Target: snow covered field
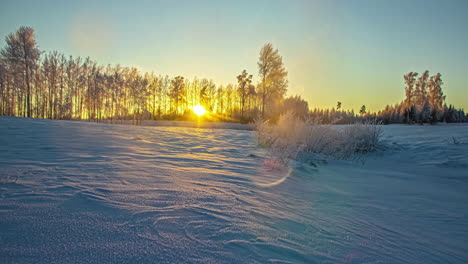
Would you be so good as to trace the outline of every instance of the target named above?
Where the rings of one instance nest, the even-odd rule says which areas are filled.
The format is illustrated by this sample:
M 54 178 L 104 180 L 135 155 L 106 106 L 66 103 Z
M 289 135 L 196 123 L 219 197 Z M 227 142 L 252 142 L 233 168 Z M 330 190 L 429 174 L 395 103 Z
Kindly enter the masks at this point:
M 217 122 L 206 122 L 184 121 L 160 120 L 142 120 L 138 121 L 138 125 L 143 126 L 147 126 L 170 127 L 175 127 L 198 128 L 208 128 L 212 129 L 219 128 L 223 129 L 248 130 L 253 130 L 255 127 L 251 124 L 229 123 Z M 115 121 L 107 120 L 102 120 L 99 122 L 105 123 L 112 124 L 110 123 L 117 124 L 132 125 L 136 123 L 135 121 L 131 120 L 119 120 Z
M 415 126 L 395 125 L 384 127 L 384 140 L 388 150 L 367 155 L 365 161 L 343 161 L 329 160 L 316 166 L 294 163 L 289 170 L 278 167 L 268 159 L 265 152 L 256 146 L 254 132 L 237 130 L 128 126 L 77 122 L 0 117 L 0 263 L 401 263 L 468 263 L 468 125 Z

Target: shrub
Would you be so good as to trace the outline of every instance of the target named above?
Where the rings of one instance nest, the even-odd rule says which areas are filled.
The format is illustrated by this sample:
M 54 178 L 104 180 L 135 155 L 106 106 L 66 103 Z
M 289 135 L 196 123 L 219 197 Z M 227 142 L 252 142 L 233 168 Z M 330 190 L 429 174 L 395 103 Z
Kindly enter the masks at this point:
M 285 161 L 288 159 L 296 159 L 299 153 L 311 153 L 323 155 L 341 159 L 349 159 L 354 157 L 358 154 L 366 153 L 376 151 L 381 139 L 382 133 L 381 123 L 374 121 L 368 121 L 352 125 L 340 126 L 324 125 L 318 120 L 309 119 L 303 120 L 297 117 L 291 111 L 280 116 L 276 124 L 271 124 L 266 120 L 258 119 L 254 122 L 257 133 L 257 141 L 260 146 L 269 148 L 271 154 Z

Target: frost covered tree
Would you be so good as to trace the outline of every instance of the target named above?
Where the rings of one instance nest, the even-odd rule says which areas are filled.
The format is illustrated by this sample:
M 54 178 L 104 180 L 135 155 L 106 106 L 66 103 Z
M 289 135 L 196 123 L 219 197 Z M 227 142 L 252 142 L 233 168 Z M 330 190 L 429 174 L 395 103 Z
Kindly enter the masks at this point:
M 287 73 L 281 57 L 271 44 L 267 44 L 262 48 L 258 63 L 260 80 L 257 87 L 251 83 L 252 77 L 245 72 L 241 74 L 236 84 L 219 85 L 208 79 L 188 79 L 178 76 L 174 78 L 142 72 L 135 68 L 116 65 L 101 65 L 89 58 L 67 56 L 57 51 L 43 53 L 38 50 L 34 37 L 34 31 L 30 28 L 22 27 L 6 37 L 6 44 L 0 55 L 0 115 L 27 116 L 40 118 L 89 120 L 102 121 L 155 119 L 192 118 L 190 109 L 200 103 L 213 115 L 209 115 L 211 121 L 249 122 L 260 113 L 274 120 L 286 109 L 293 109 L 314 119 L 319 119 L 326 123 L 350 124 L 365 118 L 379 117 L 384 123 L 421 122 L 467 122 L 468 118 L 463 110 L 445 104 L 445 97 L 442 91 L 442 82 L 440 74 L 429 78 L 429 71 L 425 72 L 415 81 L 417 74 L 413 72 L 405 76 L 407 98 L 402 102 L 393 106 L 389 106 L 377 113 L 355 114 L 353 110 L 343 111 L 340 101 L 335 109 L 321 109 L 307 110 L 307 102 L 301 98 L 292 97 L 284 99 L 287 86 Z
M 210 111 L 213 111 L 214 109 L 216 93 L 216 86 L 213 82 L 212 80 L 204 79 L 201 82 L 201 87 L 199 95 L 199 98 L 200 104 Z
M 385 123 L 400 123 L 402 122 L 411 124 L 417 122 L 421 123 L 449 122 L 467 122 L 468 118 L 464 113 L 463 109 L 457 109 L 452 106 L 448 107 L 445 104 L 445 96 L 442 90 L 443 84 L 440 73 L 433 76 L 429 77 L 429 71 L 426 71 L 416 80 L 417 73 L 413 72 L 404 75 L 405 85 L 406 83 L 405 92 L 406 97 L 404 101 L 392 107 L 388 107 L 384 110 L 379 112 L 377 116 Z
M 212 81 L 214 80 L 210 80 L 209 82 L 208 89 L 208 100 L 207 104 L 208 106 L 208 110 L 211 112 L 213 112 L 215 107 L 216 101 L 216 84 Z
M 429 91 L 428 96 L 429 106 L 430 104 L 431 110 L 431 122 L 436 122 L 438 121 L 440 116 L 441 116 L 442 107 L 444 103 L 445 99 L 445 95 L 444 95 L 441 87 L 443 84 L 440 72 L 435 75 L 430 77 L 428 84 Z
M 414 103 L 415 91 L 414 86 L 416 82 L 416 76 L 419 74 L 415 72 L 411 72 L 405 75 L 404 74 L 405 85 L 406 83 L 405 91 L 406 97 L 405 101 L 408 107 L 412 105 Z
M 258 91 L 261 104 L 261 110 L 262 116 L 265 116 L 266 109 L 271 108 L 273 104 L 283 98 L 287 90 L 288 83 L 287 76 L 288 73 L 283 63 L 282 57 L 279 54 L 278 49 L 274 49 L 272 44 L 269 43 L 264 45 L 260 51 L 258 63 L 260 82 L 258 86 Z
M 427 100 L 425 100 L 422 108 L 419 112 L 419 122 L 422 123 L 426 123 L 430 121 L 431 119 L 431 109 L 429 104 Z
M 307 116 L 309 112 L 308 102 L 303 99 L 299 96 L 293 96 L 286 98 L 283 102 L 282 110 L 282 114 L 284 114 L 290 112 L 294 113 L 297 117 L 303 118 L 307 117 Z
M 223 113 L 224 111 L 225 104 L 224 99 L 224 88 L 225 87 L 221 86 L 217 89 L 217 95 L 216 93 L 217 99 L 217 103 L 216 108 L 218 113 Z
M 0 115 L 8 115 L 7 109 L 9 108 L 8 99 L 9 101 L 9 96 L 7 88 L 8 87 L 7 82 L 7 71 L 5 66 L 2 62 L 2 60 L 0 60 L 0 110 Z
M 24 108 L 19 108 L 23 110 L 23 116 L 32 117 L 32 102 L 31 104 L 32 94 L 33 72 L 36 67 L 40 57 L 41 53 L 37 46 L 34 30 L 34 28 L 22 26 L 14 33 L 7 35 L 5 39 L 6 43 L 6 47 L 0 51 L 1 56 L 3 61 L 14 71 L 18 78 L 15 78 L 15 86 L 21 89 L 20 97 L 24 97 Z
M 420 108 L 424 106 L 425 102 L 427 99 L 427 84 L 429 76 L 429 71 L 426 70 L 417 80 L 415 84 L 414 97 L 414 102 L 413 102 L 419 109 L 417 110 L 421 111 L 421 109 Z
M 409 123 L 410 122 L 414 119 L 410 117 L 410 114 L 411 108 L 414 104 L 415 92 L 415 88 L 414 88 L 416 81 L 416 76 L 419 74 L 415 72 L 411 72 L 405 75 L 404 74 L 405 85 L 406 83 L 405 91 L 406 98 L 405 100 L 406 112 L 407 114 L 406 119 Z
M 247 98 L 249 94 L 249 91 L 250 85 L 252 81 L 253 76 L 248 74 L 246 70 L 243 70 L 241 74 L 237 76 L 238 86 L 238 87 L 237 91 L 239 95 L 240 103 L 241 120 L 244 120 L 244 111 Z
M 255 116 L 255 111 L 257 111 L 257 93 L 255 85 L 251 84 L 248 86 L 247 101 L 247 106 L 249 113 L 249 119 L 252 120 L 256 115 Z
M 156 119 L 156 116 L 158 116 L 158 108 L 160 109 L 159 95 L 161 92 L 161 88 L 160 83 L 161 85 L 160 79 L 152 73 L 150 74 L 145 74 L 146 77 L 148 81 L 148 87 L 149 101 L 151 115 L 153 119 Z
M 201 83 L 201 88 L 199 94 L 199 100 L 203 106 L 204 104 L 205 108 L 209 103 L 209 95 L 208 93 L 209 83 L 207 79 L 203 79 Z
M 180 104 L 184 101 L 184 88 L 185 84 L 184 81 L 184 77 L 180 76 L 176 76 L 172 81 L 172 85 L 171 87 L 170 94 L 169 95 L 174 105 L 174 111 L 173 111 L 176 116 L 179 114 L 179 108 Z
M 147 98 L 149 94 L 147 89 L 148 85 L 148 76 L 142 76 L 136 68 L 132 68 L 128 76 L 129 77 L 128 81 L 128 85 L 130 92 L 130 98 L 132 101 L 133 110 L 132 108 L 133 115 L 133 119 L 138 123 L 141 119 L 142 113 L 146 107 Z
M 444 122 L 453 123 L 455 123 L 468 122 L 468 114 L 465 114 L 464 110 L 462 109 L 457 109 L 452 105 L 448 106 L 445 104 L 442 118 Z

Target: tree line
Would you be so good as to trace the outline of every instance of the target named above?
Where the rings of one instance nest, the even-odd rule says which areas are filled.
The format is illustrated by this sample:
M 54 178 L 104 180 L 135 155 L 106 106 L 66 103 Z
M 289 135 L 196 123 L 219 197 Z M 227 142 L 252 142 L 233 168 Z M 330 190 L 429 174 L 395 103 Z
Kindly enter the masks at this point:
M 405 99 L 401 102 L 393 106 L 388 105 L 382 110 L 376 113 L 376 117 L 386 124 L 393 123 L 406 123 L 410 124 L 419 123 L 431 123 L 444 122 L 449 123 L 468 122 L 468 118 L 463 109 L 458 109 L 452 105 L 447 105 L 445 96 L 442 89 L 443 83 L 440 72 L 431 77 L 427 70 L 417 79 L 418 73 L 414 72 L 410 72 L 403 77 L 405 84 Z
M 430 77 L 427 70 L 417 79 L 417 73 L 411 72 L 404 76 L 406 99 L 400 103 L 375 113 L 368 113 L 364 104 L 356 115 L 353 111 L 342 110 L 342 103 L 338 102 L 336 108 L 310 110 L 307 102 L 299 96 L 285 97 L 288 88 L 287 71 L 278 50 L 269 43 L 260 48 L 258 62 L 258 84 L 253 84 L 253 75 L 244 70 L 236 77 L 237 83 L 225 85 L 219 85 L 208 79 L 187 79 L 182 76 L 172 77 L 139 71 L 136 67 L 125 67 L 118 65 L 101 65 L 89 58 L 66 56 L 58 51 L 44 52 L 38 49 L 33 27 L 20 27 L 17 31 L 6 36 L 6 45 L 0 52 L 0 115 L 56 119 L 89 120 L 136 120 L 189 120 L 194 118 L 192 107 L 200 104 L 210 113 L 206 118 L 212 121 L 249 122 L 258 116 L 275 120 L 282 112 L 293 111 L 299 116 L 319 119 L 324 123 L 338 123 L 347 124 L 371 118 L 387 123 L 467 122 L 468 119 L 463 110 L 445 104 L 440 73 Z
M 57 119 L 122 120 L 162 119 L 177 119 L 184 120 L 192 118 L 192 108 L 197 105 L 201 105 L 211 113 L 210 118 L 216 121 L 235 121 L 247 122 L 260 114 L 267 117 L 273 116 L 284 101 L 288 85 L 286 69 L 277 49 L 268 43 L 260 51 L 258 65 L 260 82 L 256 85 L 252 84 L 253 75 L 244 70 L 237 76 L 237 83 L 225 85 L 217 85 L 212 80 L 195 78 L 190 80 L 180 76 L 172 77 L 140 72 L 137 68 L 114 65 L 103 66 L 88 58 L 67 56 L 56 51 L 45 53 L 38 49 L 33 28 L 21 27 L 6 37 L 6 46 L 0 52 L 0 115 Z

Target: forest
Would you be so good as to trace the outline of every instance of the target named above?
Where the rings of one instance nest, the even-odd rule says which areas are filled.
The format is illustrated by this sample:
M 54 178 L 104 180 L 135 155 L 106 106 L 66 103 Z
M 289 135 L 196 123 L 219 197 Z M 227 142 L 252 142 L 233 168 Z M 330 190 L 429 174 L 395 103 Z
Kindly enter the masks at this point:
M 278 49 L 268 42 L 260 49 L 258 60 L 258 83 L 253 83 L 253 74 L 241 69 L 236 83 L 224 85 L 217 84 L 206 78 L 187 79 L 182 76 L 171 77 L 166 75 L 144 72 L 134 67 L 126 67 L 119 65 L 101 65 L 89 58 L 68 56 L 57 51 L 45 52 L 39 50 L 33 27 L 23 27 L 5 37 L 6 46 L 0 50 L 0 115 L 55 119 L 104 121 L 133 120 L 137 123 L 142 120 L 192 120 L 196 118 L 192 111 L 195 106 L 202 105 L 210 114 L 203 117 L 208 121 L 236 122 L 247 123 L 258 117 L 275 120 L 282 114 L 290 111 L 301 117 L 319 120 L 323 123 L 349 124 L 368 119 L 374 119 L 385 124 L 396 123 L 410 123 L 467 122 L 468 118 L 464 111 L 446 103 L 442 88 L 443 83 L 440 72 L 431 77 L 427 70 L 417 79 L 418 73 L 411 72 L 404 76 L 405 88 L 405 98 L 401 103 L 387 107 L 375 113 L 368 113 L 364 104 L 358 113 L 342 109 L 342 103 L 338 101 L 335 109 L 311 109 L 307 101 L 298 96 L 286 97 L 288 85 L 288 73 Z

